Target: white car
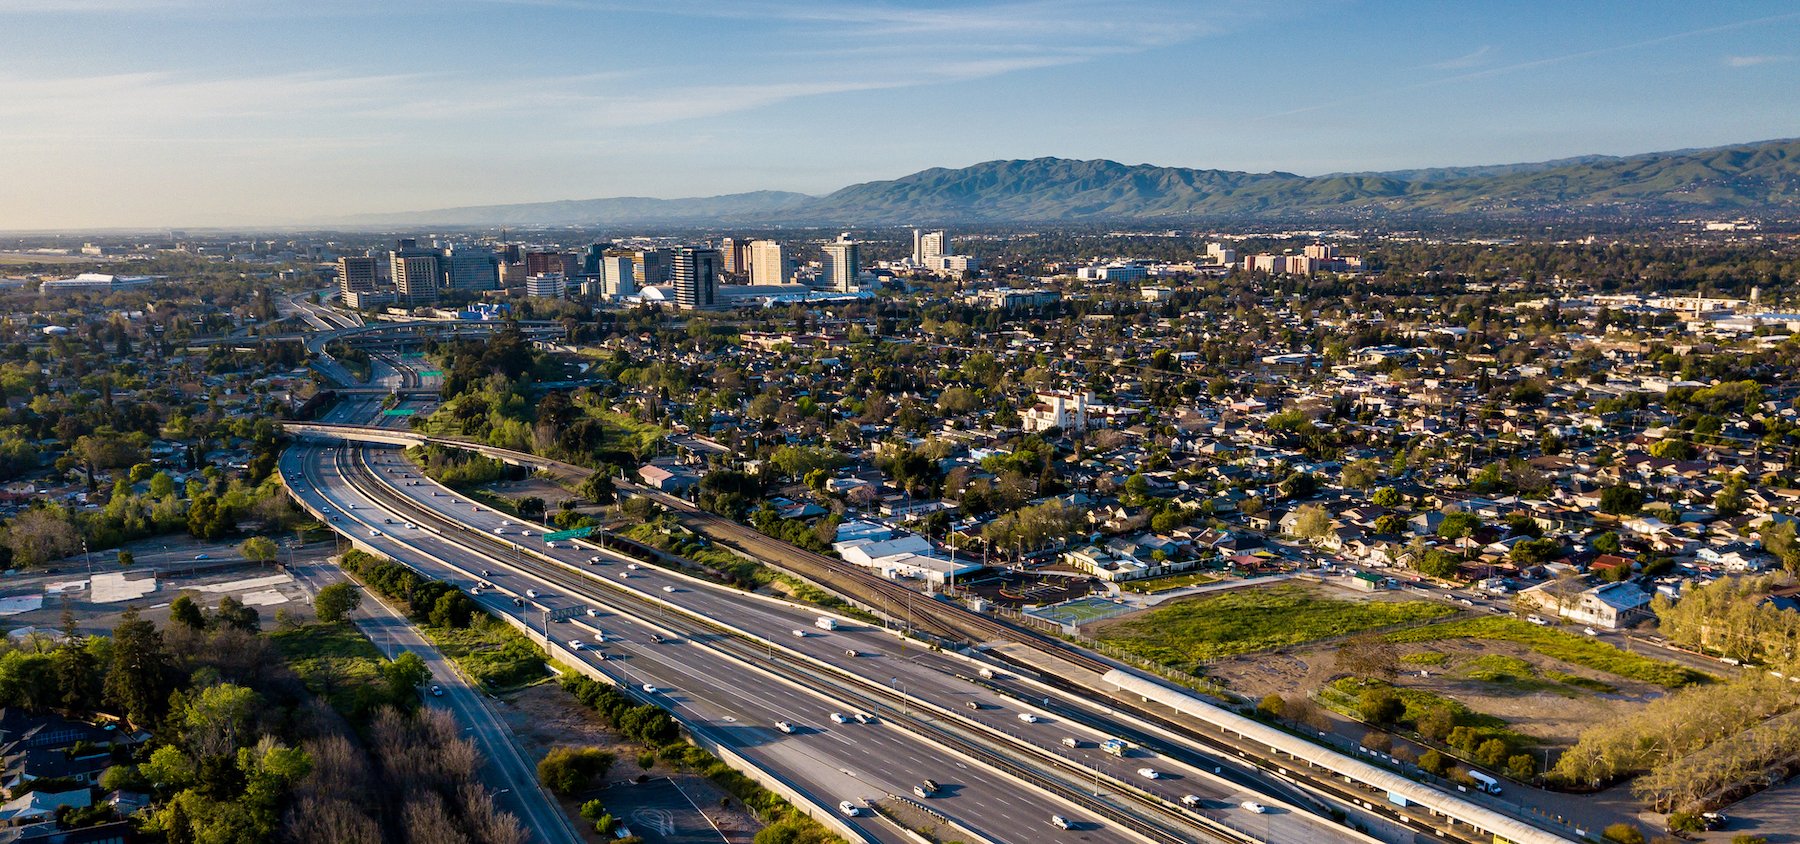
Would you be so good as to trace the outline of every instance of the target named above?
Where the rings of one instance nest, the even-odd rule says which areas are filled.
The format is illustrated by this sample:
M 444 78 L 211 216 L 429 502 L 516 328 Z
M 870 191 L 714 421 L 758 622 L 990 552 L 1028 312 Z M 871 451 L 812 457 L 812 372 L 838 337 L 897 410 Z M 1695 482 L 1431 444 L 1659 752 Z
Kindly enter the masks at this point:
M 1052 815 L 1050 819 L 1051 825 L 1057 828 L 1066 830 L 1070 828 L 1070 824 L 1068 820 L 1059 815 Z
M 848 817 L 855 817 L 860 815 L 860 809 L 856 805 L 849 801 L 842 801 L 838 806 L 839 811 L 844 815 Z
M 1149 767 L 1145 767 L 1137 769 L 1137 773 L 1142 777 L 1147 779 L 1154 780 L 1159 779 L 1161 775 L 1157 770 Z
M 602 557 L 596 555 L 589 558 L 588 563 L 592 565 L 596 565 L 602 563 Z
M 628 564 L 628 569 L 635 571 L 640 569 L 639 564 L 635 563 Z
M 798 629 L 792 630 L 792 635 L 797 638 L 806 638 L 808 634 L 804 630 Z
M 382 534 L 380 530 L 376 529 L 371 529 L 369 533 L 371 537 L 380 537 Z
M 1037 723 L 1040 719 L 1035 714 L 1027 712 L 1019 713 L 1017 717 L 1021 721 L 1027 723 Z
M 620 571 L 617 576 L 621 579 L 629 579 L 631 574 L 627 571 Z
M 492 532 L 496 535 L 505 535 L 505 530 L 501 527 L 495 527 Z
M 584 643 L 577 639 L 573 639 L 568 641 L 568 644 L 571 650 L 579 651 L 585 649 Z
M 674 593 L 677 589 L 671 585 L 666 585 L 661 588 L 666 593 Z
M 534 589 L 527 589 L 526 593 L 527 597 L 532 598 L 537 598 L 539 593 Z
M 1262 814 L 1267 812 L 1267 807 L 1253 800 L 1245 800 L 1240 805 L 1242 808 L 1253 813 Z
M 600 611 L 596 608 L 590 607 L 586 609 L 586 614 L 591 617 L 600 617 Z
M 1185 807 L 1194 808 L 1200 806 L 1201 800 L 1197 795 L 1189 794 L 1181 797 L 1180 801 Z
M 795 732 L 795 727 L 789 722 L 784 720 L 782 721 L 778 721 L 775 726 L 784 734 L 791 734 Z
M 643 691 L 648 694 L 654 694 L 658 691 L 657 687 L 652 684 L 646 683 L 641 686 Z
M 846 716 L 839 712 L 832 712 L 830 715 L 830 719 L 835 723 L 842 724 L 847 723 L 849 719 Z
M 1586 636 L 1595 637 L 1599 636 L 1599 632 L 1591 627 L 1586 627 L 1583 632 Z
M 866 724 L 873 723 L 873 718 L 868 714 L 861 712 L 857 712 L 854 716 L 857 721 L 862 724 Z

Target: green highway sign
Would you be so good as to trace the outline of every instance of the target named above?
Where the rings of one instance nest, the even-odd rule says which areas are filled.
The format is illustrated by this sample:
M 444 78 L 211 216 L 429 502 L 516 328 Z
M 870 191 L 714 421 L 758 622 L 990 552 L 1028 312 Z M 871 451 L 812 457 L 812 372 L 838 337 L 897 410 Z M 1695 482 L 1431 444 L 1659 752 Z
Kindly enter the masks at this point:
M 410 408 L 396 408 L 383 410 L 383 415 L 393 417 L 408 417 L 416 414 L 416 409 Z
M 442 377 L 444 373 L 440 370 L 423 370 L 418 373 L 421 377 Z
M 542 537 L 545 542 L 551 542 L 564 539 L 584 538 L 592 534 L 595 528 L 590 526 L 546 533 Z

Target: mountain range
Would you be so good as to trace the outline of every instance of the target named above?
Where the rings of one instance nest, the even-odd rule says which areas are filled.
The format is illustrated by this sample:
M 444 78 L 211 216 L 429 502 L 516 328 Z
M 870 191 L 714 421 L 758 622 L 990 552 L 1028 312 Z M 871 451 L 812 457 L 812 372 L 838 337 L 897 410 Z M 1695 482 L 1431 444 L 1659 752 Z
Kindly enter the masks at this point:
M 989 161 L 961 168 L 932 168 L 896 179 L 851 185 L 822 197 L 774 190 L 681 200 L 631 197 L 469 207 L 361 216 L 344 222 L 360 225 L 494 226 L 499 225 L 609 225 L 735 223 L 850 225 L 929 223 L 1026 223 L 1259 219 L 1349 220 L 1394 217 L 1516 218 L 1553 215 L 1588 214 L 1652 218 L 1707 214 L 1792 214 L 1800 210 L 1800 138 L 1627 156 L 1586 156 L 1534 163 L 1303 176 L 1284 172 L 1257 173 L 1052 158 Z

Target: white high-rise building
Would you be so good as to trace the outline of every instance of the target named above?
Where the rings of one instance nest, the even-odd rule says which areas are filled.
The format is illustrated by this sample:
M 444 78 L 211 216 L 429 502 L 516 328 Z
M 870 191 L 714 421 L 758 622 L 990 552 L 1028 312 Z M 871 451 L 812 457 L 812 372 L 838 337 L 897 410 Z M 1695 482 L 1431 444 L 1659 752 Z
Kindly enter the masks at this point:
M 560 299 L 565 297 L 567 292 L 567 277 L 561 273 L 542 273 L 526 277 L 525 286 L 527 296 L 534 298 L 549 298 Z
M 835 292 L 847 293 L 856 291 L 859 287 L 860 259 L 858 244 L 850 239 L 847 232 L 841 234 L 837 241 L 825 244 L 823 248 L 823 262 L 821 282 L 825 288 Z
M 636 295 L 639 289 L 636 280 L 636 262 L 633 255 L 628 254 L 606 255 L 599 260 L 604 294 L 611 297 L 627 297 Z
M 915 229 L 914 236 L 913 263 L 919 266 L 931 269 L 937 269 L 943 256 L 950 254 L 950 244 L 947 232 L 942 230 L 927 232 Z
M 782 244 L 771 240 L 757 240 L 749 244 L 749 260 L 751 283 L 755 285 L 776 285 L 788 283 L 794 277 L 795 267 L 792 258 L 788 256 Z

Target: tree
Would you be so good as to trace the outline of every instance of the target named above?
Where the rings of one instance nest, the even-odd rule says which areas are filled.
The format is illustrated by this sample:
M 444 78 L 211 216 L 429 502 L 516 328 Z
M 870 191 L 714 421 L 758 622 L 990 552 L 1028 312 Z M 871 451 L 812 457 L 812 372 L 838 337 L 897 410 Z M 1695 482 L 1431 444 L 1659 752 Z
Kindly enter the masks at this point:
M 581 495 L 593 503 L 599 505 L 613 504 L 616 500 L 616 489 L 614 480 L 610 472 L 603 469 L 592 474 L 583 480 L 578 489 Z
M 164 649 L 163 637 L 152 622 L 140 618 L 136 608 L 128 608 L 113 630 L 110 665 L 104 680 L 104 699 L 119 709 L 134 726 L 150 726 L 159 721 L 165 711 L 172 688 L 169 659 Z
M 1618 485 L 1602 490 L 1599 507 L 1601 511 L 1609 514 L 1623 516 L 1633 515 L 1641 510 L 1646 500 L 1644 494 L 1636 488 L 1624 485 Z
M 1591 543 L 1594 550 L 1606 554 L 1619 554 L 1622 547 L 1620 535 L 1613 531 L 1606 531 L 1595 537 Z
M 331 584 L 322 588 L 313 601 L 315 613 L 321 622 L 334 623 L 341 621 L 360 606 L 362 599 L 361 590 L 354 584 L 348 581 Z
M 216 756 L 235 751 L 243 737 L 250 735 L 261 706 L 261 698 L 254 690 L 229 683 L 222 683 L 203 689 L 190 699 L 180 717 L 184 742 L 197 759 Z
M 1614 844 L 1645 844 L 1646 839 L 1643 834 L 1636 826 L 1623 822 L 1608 825 L 1602 832 L 1603 839 Z
M 1335 669 L 1356 678 L 1368 680 L 1389 680 L 1397 675 L 1399 662 L 1397 647 L 1379 634 L 1361 634 L 1348 639 L 1339 645 L 1335 659 Z
M 271 540 L 263 536 L 255 536 L 247 539 L 238 546 L 239 553 L 248 560 L 265 564 L 276 559 L 279 550 L 277 545 Z
M 1418 764 L 1420 768 L 1436 775 L 1442 775 L 1449 766 L 1449 759 L 1436 749 L 1429 749 L 1419 756 Z
M 1371 499 L 1372 503 L 1379 507 L 1390 509 L 1396 508 L 1402 503 L 1403 497 L 1395 487 L 1381 487 L 1374 492 Z
M 204 615 L 198 604 L 189 595 L 183 594 L 176 597 L 170 604 L 170 622 L 194 630 L 204 629 L 206 622 Z
M 517 512 L 523 519 L 542 518 L 546 511 L 545 500 L 537 496 L 527 496 L 519 499 L 516 503 Z
M 175 489 L 174 482 L 171 476 L 165 472 L 159 471 L 149 478 L 148 494 L 153 498 L 162 499 L 173 495 Z
M 5 538 L 7 546 L 12 551 L 14 566 L 31 567 L 68 556 L 81 547 L 81 539 L 66 510 L 55 505 L 29 509 L 12 518 L 6 525 Z
M 596 778 L 604 775 L 615 759 L 612 754 L 595 747 L 580 747 L 560 746 L 551 749 L 538 764 L 537 769 L 540 780 L 553 791 L 562 795 L 573 794 L 583 789 Z
M 1444 740 L 1455 727 L 1455 712 L 1449 706 L 1439 705 L 1426 710 L 1417 720 L 1416 729 L 1420 735 L 1435 741 Z
M 1396 692 L 1390 687 L 1384 684 L 1364 688 L 1358 704 L 1358 712 L 1364 721 L 1378 725 L 1393 724 L 1405 713 L 1405 704 Z
M 141 767 L 141 773 L 153 787 L 172 792 L 184 788 L 192 782 L 196 772 L 193 761 L 177 746 L 171 744 L 158 747 Z
M 1294 535 L 1310 540 L 1319 540 L 1332 530 L 1332 520 L 1330 515 L 1322 506 L 1310 504 L 1297 508 L 1294 513 Z
M 418 654 L 410 651 L 404 651 L 382 667 L 382 673 L 391 688 L 397 690 L 413 689 L 423 684 L 431 678 L 430 668 Z
M 1436 531 L 1438 536 L 1446 539 L 1455 540 L 1471 536 L 1482 526 L 1479 518 L 1473 514 L 1462 511 L 1458 511 L 1445 514 Z
M 1534 757 L 1529 754 L 1514 754 L 1507 759 L 1506 772 L 1508 776 L 1516 780 L 1525 781 L 1530 780 L 1534 775 L 1536 770 Z
M 1383 467 L 1377 461 L 1366 459 L 1359 459 L 1346 464 L 1341 471 L 1340 480 L 1344 487 L 1356 489 L 1366 489 L 1382 478 Z
M 213 620 L 217 627 L 224 629 L 236 629 L 248 633 L 260 632 L 260 614 L 255 608 L 245 605 L 235 597 L 227 595 L 220 598 Z
M 117 558 L 118 565 L 122 567 L 129 567 L 133 565 L 135 561 L 133 553 L 128 550 L 119 550 Z
M 1257 708 L 1260 714 L 1272 719 L 1277 719 L 1283 716 L 1286 705 L 1285 699 L 1277 693 L 1270 693 L 1261 700 Z

